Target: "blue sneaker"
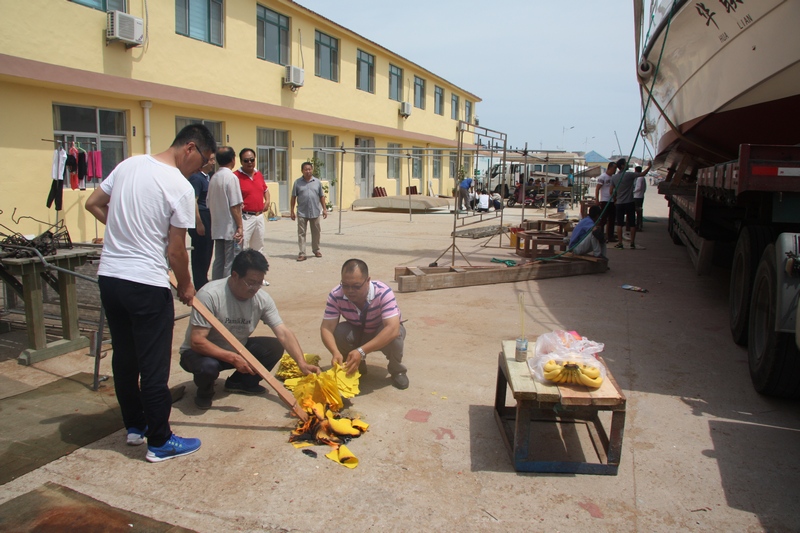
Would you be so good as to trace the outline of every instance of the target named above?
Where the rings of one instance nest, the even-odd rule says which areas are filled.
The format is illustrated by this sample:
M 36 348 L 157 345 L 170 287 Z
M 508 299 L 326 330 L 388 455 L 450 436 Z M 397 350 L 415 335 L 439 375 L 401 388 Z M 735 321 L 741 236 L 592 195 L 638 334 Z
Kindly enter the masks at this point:
M 194 438 L 182 438 L 173 434 L 165 444 L 159 447 L 151 446 L 148 445 L 148 451 L 145 458 L 150 462 L 159 462 L 186 455 L 196 452 L 201 447 L 201 440 Z
M 132 427 L 127 429 L 127 444 L 130 446 L 137 446 L 142 445 L 145 441 L 145 434 L 147 430 L 147 426 L 142 430 L 138 428 Z

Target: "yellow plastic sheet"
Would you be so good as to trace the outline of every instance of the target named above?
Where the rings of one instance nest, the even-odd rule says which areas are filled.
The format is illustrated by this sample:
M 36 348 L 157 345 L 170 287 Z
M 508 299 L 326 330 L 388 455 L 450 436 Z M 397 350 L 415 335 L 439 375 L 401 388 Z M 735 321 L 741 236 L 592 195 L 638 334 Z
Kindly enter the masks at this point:
M 296 362 L 288 353 L 284 353 L 279 362 L 278 370 L 276 373 L 276 377 L 282 380 L 293 378 L 299 378 L 303 377 L 302 372 Z M 319 355 L 304 353 L 304 358 L 306 362 L 312 365 L 318 366 L 320 359 Z
M 359 461 L 345 445 L 339 445 L 338 448 L 332 450 L 330 453 L 326 454 L 326 457 L 344 466 L 352 469 L 358 466 Z
M 335 377 L 331 373 L 326 372 L 319 374 L 310 374 L 301 378 L 295 378 L 290 380 L 286 380 L 285 384 L 293 393 L 299 404 L 308 410 L 315 403 L 320 403 L 324 405 L 328 405 L 332 411 L 338 412 L 343 406 L 343 401 L 342 396 L 339 391 Z M 293 382 L 291 387 L 289 381 Z

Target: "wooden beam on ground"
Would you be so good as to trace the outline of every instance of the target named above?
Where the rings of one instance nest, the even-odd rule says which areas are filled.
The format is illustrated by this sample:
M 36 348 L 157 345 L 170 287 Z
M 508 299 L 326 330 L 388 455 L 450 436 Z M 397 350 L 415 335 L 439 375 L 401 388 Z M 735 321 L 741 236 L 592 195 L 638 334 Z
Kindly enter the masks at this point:
M 398 292 L 416 292 L 440 289 L 522 281 L 607 272 L 608 267 L 606 261 L 584 256 L 573 256 L 547 261 L 538 261 L 514 267 L 466 267 L 446 269 L 443 273 L 443 267 L 418 267 L 413 270 L 408 267 L 395 267 L 395 279 L 398 283 Z M 418 275 L 417 270 L 422 271 L 424 275 Z
M 199 314 L 205 318 L 218 333 L 222 335 L 238 354 L 242 356 L 253 368 L 275 391 L 283 402 L 304 422 L 308 420 L 308 415 L 305 411 L 298 403 L 294 395 L 285 388 L 283 384 L 268 371 L 246 348 L 213 314 L 200 300 L 194 297 L 192 306 Z M 170 272 L 170 282 L 173 287 L 177 288 L 177 281 L 172 272 Z

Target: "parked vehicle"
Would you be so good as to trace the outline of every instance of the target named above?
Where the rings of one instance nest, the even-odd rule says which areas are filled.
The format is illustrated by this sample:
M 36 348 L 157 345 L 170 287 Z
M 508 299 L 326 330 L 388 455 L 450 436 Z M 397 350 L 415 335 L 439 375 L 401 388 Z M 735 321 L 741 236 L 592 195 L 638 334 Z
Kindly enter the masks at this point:
M 797 309 L 800 285 L 800 129 L 792 117 L 800 117 L 800 85 L 792 82 L 800 72 L 800 48 L 797 37 L 788 43 L 784 36 L 797 34 L 794 27 L 800 16 L 800 2 L 739 2 L 739 10 L 706 10 L 702 3 L 657 1 L 652 12 L 635 3 L 639 25 L 637 34 L 650 36 L 637 53 L 642 102 L 645 113 L 644 135 L 656 149 L 655 166 L 665 180 L 657 186 L 669 203 L 670 213 L 668 228 L 674 243 L 686 245 L 699 274 L 709 273 L 713 260 L 730 266 L 729 311 L 731 332 L 735 342 L 748 347 L 749 370 L 755 389 L 762 394 L 800 398 L 800 344 Z M 655 13 L 654 26 L 649 30 L 640 24 L 651 18 L 645 13 Z M 744 55 L 740 45 L 745 42 L 754 43 Z

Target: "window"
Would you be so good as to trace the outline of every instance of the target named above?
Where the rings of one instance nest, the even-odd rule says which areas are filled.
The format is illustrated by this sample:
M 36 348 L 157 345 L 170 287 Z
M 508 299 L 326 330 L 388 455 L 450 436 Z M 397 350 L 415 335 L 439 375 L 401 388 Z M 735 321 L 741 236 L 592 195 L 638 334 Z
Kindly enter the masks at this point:
M 268 181 L 275 181 L 284 185 L 288 185 L 289 174 L 288 161 L 289 131 L 264 128 L 257 128 L 257 163 L 258 169 Z
M 397 143 L 388 143 L 387 146 L 388 150 L 387 165 L 387 177 L 390 179 L 401 179 L 402 159 L 402 145 Z
M 277 64 L 284 65 L 288 65 L 289 49 L 289 18 L 279 14 L 258 4 L 257 9 L 257 57 Z
M 71 0 L 72 2 L 94 8 L 105 12 L 110 11 L 117 11 L 126 12 L 125 0 Z
M 206 126 L 212 134 L 215 140 L 217 147 L 222 147 L 222 138 L 223 134 L 222 129 L 222 122 L 206 120 L 197 118 L 181 117 L 176 116 L 176 134 L 185 127 L 191 124 L 202 124 Z
M 435 86 L 434 104 L 435 104 L 434 110 L 436 114 L 440 115 L 444 115 L 444 89 L 438 86 Z
M 124 111 L 53 104 L 53 119 L 54 139 L 61 142 L 65 148 L 75 143 L 76 147 L 88 151 L 101 150 L 102 158 L 102 177 L 106 177 L 116 165 L 126 157 L 127 153 L 126 124 Z
M 402 91 L 403 75 L 403 70 L 400 68 L 390 64 L 389 73 L 389 98 L 398 101 L 402 101 L 403 95 Z
M 412 178 L 417 179 L 423 179 L 424 152 L 423 148 L 417 147 L 413 147 L 412 150 L 413 159 L 412 160 Z
M 433 150 L 432 167 L 432 175 L 433 179 L 442 179 L 442 155 L 443 151 L 438 149 Z
M 414 94 L 414 106 L 421 109 L 425 109 L 425 80 L 416 76 L 415 75 Z
M 465 114 L 465 120 L 468 124 L 472 122 L 472 102 L 467 100 L 465 100 L 465 108 L 464 106 Z
M 176 17 L 175 15 L 176 33 L 216 45 L 222 46 L 223 42 L 222 0 L 175 0 Z
M 357 52 L 357 89 L 368 92 L 374 93 L 375 79 L 375 72 L 374 68 L 375 60 L 375 56 L 359 50 Z
M 449 152 L 449 176 L 452 180 L 457 178 L 457 152 Z
M 319 31 L 315 31 L 315 75 L 333 81 L 338 82 L 338 40 Z
M 451 117 L 454 121 L 459 119 L 459 97 L 454 93 L 451 98 Z
M 319 160 L 322 164 L 319 179 L 329 181 L 329 188 L 328 201 L 334 204 L 336 203 L 336 189 L 333 184 L 337 181 L 337 152 L 315 150 L 313 156 Z M 313 142 L 315 148 L 338 148 L 338 141 L 336 136 L 313 134 Z

